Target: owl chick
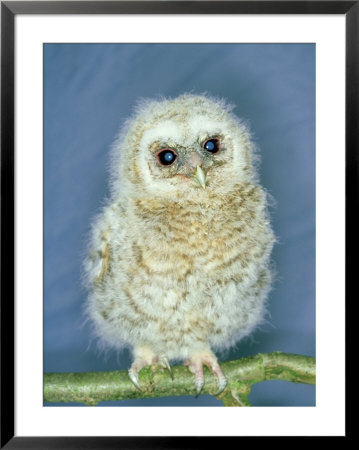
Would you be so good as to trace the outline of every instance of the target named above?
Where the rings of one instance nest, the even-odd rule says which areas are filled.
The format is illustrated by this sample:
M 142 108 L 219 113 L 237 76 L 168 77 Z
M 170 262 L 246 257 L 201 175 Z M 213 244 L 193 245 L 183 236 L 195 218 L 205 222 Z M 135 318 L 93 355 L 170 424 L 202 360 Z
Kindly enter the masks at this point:
M 183 360 L 194 375 L 195 387 L 198 395 L 204 384 L 203 364 L 217 377 L 218 393 L 224 389 L 227 381 L 213 352 L 229 347 L 248 334 L 262 321 L 265 311 L 265 301 L 271 284 L 270 255 L 274 240 L 267 213 L 267 200 L 265 192 L 258 183 L 253 163 L 253 148 L 247 128 L 231 111 L 224 101 L 195 95 L 183 95 L 173 99 L 145 102 L 137 109 L 135 117 L 129 120 L 113 146 L 110 177 L 111 195 L 101 214 L 94 220 L 89 256 L 85 264 L 87 282 L 91 291 L 87 303 L 87 313 L 93 322 L 96 335 L 106 343 L 117 348 L 129 345 L 135 357 L 128 375 L 138 388 L 138 372 L 147 364 L 159 363 L 170 370 L 169 360 Z

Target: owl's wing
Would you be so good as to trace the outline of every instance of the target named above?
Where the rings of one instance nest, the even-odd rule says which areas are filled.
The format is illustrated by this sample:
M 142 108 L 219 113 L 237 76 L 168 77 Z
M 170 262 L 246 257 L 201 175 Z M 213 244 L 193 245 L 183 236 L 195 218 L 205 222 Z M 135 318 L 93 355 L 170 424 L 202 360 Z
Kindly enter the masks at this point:
M 114 207 L 107 207 L 96 219 L 92 228 L 92 234 L 89 249 L 88 256 L 85 262 L 85 271 L 87 284 L 91 287 L 95 287 L 103 282 L 106 276 L 110 273 L 111 267 L 111 237 L 113 232 L 114 214 Z

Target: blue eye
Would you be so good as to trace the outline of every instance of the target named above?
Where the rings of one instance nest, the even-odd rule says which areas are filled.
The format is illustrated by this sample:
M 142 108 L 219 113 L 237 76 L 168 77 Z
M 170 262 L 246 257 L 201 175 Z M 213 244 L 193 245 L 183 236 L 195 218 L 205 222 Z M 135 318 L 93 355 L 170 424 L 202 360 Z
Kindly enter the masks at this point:
M 172 164 L 173 164 L 177 157 L 177 155 L 175 151 L 171 149 L 163 149 L 158 152 L 157 152 L 156 156 L 158 161 L 161 165 L 168 166 Z
M 204 142 L 203 147 L 205 149 L 209 152 L 213 154 L 218 153 L 220 150 L 220 142 L 218 138 L 213 138 Z
M 175 157 L 175 155 L 171 152 L 165 152 L 163 156 L 163 159 L 167 162 L 169 163 L 172 162 Z

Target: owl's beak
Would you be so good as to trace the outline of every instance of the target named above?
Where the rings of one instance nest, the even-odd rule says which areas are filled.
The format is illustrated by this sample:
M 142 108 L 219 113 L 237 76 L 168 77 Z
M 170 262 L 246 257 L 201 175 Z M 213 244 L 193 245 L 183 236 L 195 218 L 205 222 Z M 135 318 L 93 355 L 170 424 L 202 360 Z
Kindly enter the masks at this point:
M 204 172 L 200 166 L 198 164 L 196 167 L 196 171 L 193 177 L 201 186 L 201 187 L 205 189 L 206 185 L 206 176 Z

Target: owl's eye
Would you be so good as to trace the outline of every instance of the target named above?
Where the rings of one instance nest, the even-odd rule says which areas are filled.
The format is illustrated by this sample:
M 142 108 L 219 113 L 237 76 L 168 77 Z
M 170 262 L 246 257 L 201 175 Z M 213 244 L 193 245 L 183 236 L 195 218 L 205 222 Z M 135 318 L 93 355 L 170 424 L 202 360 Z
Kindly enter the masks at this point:
M 218 138 L 213 138 L 208 140 L 203 143 L 203 148 L 205 149 L 209 152 L 213 154 L 218 153 L 220 150 L 220 142 Z
M 167 149 L 162 149 L 158 152 L 156 153 L 156 157 L 158 161 L 161 165 L 168 166 L 173 164 L 177 157 L 178 156 L 174 150 L 166 148 Z

